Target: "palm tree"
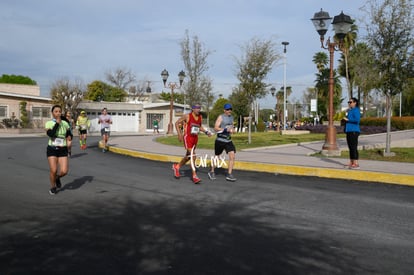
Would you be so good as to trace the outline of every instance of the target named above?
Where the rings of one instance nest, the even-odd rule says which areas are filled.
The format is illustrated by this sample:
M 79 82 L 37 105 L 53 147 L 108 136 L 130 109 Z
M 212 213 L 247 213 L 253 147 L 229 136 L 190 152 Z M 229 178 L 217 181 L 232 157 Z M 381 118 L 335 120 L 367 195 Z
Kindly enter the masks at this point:
M 324 69 L 325 69 L 329 62 L 328 57 L 328 55 L 324 52 L 319 52 L 314 55 L 312 60 L 315 64 L 317 68 L 318 72 L 320 72 Z
M 363 116 L 365 116 L 370 91 L 375 87 L 374 83 L 378 77 L 379 73 L 375 67 L 375 55 L 372 49 L 365 43 L 357 43 L 350 52 L 349 59 L 350 66 L 349 70 L 353 75 L 353 82 L 358 88 L 358 98 L 362 103 L 363 109 Z M 362 101 L 360 99 L 362 93 Z
M 351 49 L 353 48 L 356 42 L 358 28 L 357 25 L 353 24 L 351 26 L 351 30 L 346 34 L 342 41 L 339 41 L 339 39 L 335 34 L 334 39 L 340 46 L 341 52 L 342 50 L 341 62 L 343 62 L 345 66 L 344 70 L 340 70 L 340 71 L 345 73 L 346 83 L 347 81 L 348 93 L 348 98 L 352 98 L 353 96 L 353 91 L 352 93 L 353 87 L 351 80 L 350 73 L 348 65 L 348 60 Z
M 329 81 L 330 69 L 326 68 L 320 72 L 316 74 L 315 88 L 318 92 L 318 113 L 321 113 L 322 118 L 325 119 L 328 117 L 329 103 Z M 334 110 L 337 110 L 339 105 L 342 101 L 341 94 L 342 96 L 342 89 L 339 77 L 336 70 L 333 71 L 334 83 Z
M 318 79 L 318 75 L 322 77 L 323 72 L 327 70 L 327 67 L 329 63 L 329 59 L 327 54 L 324 52 L 317 52 L 313 57 L 312 61 L 314 62 L 318 71 L 317 77 Z M 318 89 L 317 85 L 316 84 L 315 88 L 317 104 L 317 116 L 319 116 L 319 113 L 326 114 L 326 98 L 328 98 L 328 94 L 327 92 L 324 96 L 324 91 Z M 328 74 L 327 76 L 329 80 L 329 73 Z

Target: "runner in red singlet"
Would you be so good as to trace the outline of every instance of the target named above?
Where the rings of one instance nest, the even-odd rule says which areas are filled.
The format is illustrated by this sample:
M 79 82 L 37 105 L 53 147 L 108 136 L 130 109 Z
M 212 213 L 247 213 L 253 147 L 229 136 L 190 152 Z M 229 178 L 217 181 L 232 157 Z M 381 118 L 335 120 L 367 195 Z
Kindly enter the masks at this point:
M 188 114 L 184 114 L 181 118 L 176 121 L 175 126 L 176 130 L 178 134 L 178 138 L 180 142 L 184 141 L 184 146 L 186 150 L 186 154 L 179 163 L 173 164 L 172 168 L 174 171 L 174 177 L 178 179 L 181 175 L 179 169 L 189 161 L 191 157 L 191 152 L 193 149 L 193 159 L 195 159 L 195 149 L 197 145 L 198 139 L 198 133 L 203 132 L 210 137 L 212 134 L 202 126 L 202 116 L 200 113 L 201 108 L 200 104 L 195 104 L 197 105 L 192 106 L 192 111 Z M 196 172 L 192 167 L 192 181 L 196 184 L 202 181 L 197 175 Z

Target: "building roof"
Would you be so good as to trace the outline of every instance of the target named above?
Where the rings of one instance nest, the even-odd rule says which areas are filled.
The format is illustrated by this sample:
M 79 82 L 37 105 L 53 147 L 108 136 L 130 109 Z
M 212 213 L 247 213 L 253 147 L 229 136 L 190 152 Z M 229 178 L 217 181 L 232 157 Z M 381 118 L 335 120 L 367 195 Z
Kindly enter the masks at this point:
M 143 106 L 144 109 L 149 109 L 163 107 L 168 106 L 168 107 L 170 106 L 170 102 L 158 102 L 154 103 L 144 103 Z M 173 103 L 173 106 L 178 107 L 185 108 L 189 109 L 190 107 L 189 105 L 177 103 Z
M 99 102 L 91 101 L 81 101 L 77 107 L 78 109 L 95 110 L 101 111 L 103 108 L 107 108 L 109 112 L 114 111 L 142 111 L 143 109 L 143 104 L 141 103 L 118 102 L 107 102 L 103 101 Z
M 50 102 L 51 100 L 50 98 L 38 96 L 29 95 L 21 94 L 12 93 L 0 91 L 0 96 L 4 96 L 23 99 L 31 99 L 41 101 Z

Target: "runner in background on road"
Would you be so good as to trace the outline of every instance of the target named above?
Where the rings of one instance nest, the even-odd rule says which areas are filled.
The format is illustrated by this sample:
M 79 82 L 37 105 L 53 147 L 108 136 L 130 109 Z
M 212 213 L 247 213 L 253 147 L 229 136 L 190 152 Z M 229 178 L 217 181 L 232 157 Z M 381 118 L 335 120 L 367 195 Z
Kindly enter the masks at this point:
M 46 153 L 50 170 L 49 176 L 51 188 L 48 192 L 52 195 L 57 194 L 57 189 L 61 187 L 61 183 L 60 179 L 68 173 L 68 157 L 67 138 L 71 136 L 70 126 L 66 121 L 62 120 L 62 108 L 58 105 L 54 105 L 51 110 L 53 118 L 52 120 L 46 122 L 45 127 L 46 132 L 48 137 L 48 144 Z
M 175 126 L 178 136 L 179 142 L 184 142 L 184 146 L 186 151 L 185 155 L 180 162 L 172 165 L 172 169 L 174 170 L 174 177 L 179 179 L 181 175 L 179 169 L 189 161 L 191 157 L 191 151 L 193 154 L 193 160 L 195 161 L 196 156 L 195 151 L 198 141 L 198 133 L 203 132 L 210 137 L 213 134 L 202 126 L 202 115 L 200 114 L 201 108 L 201 104 L 196 104 L 192 106 L 192 111 L 188 114 L 184 114 L 181 118 L 176 121 Z M 192 166 L 192 179 L 193 183 L 198 184 L 202 180 L 196 175 L 196 170 Z
M 67 136 L 67 138 L 68 156 L 71 157 L 72 140 L 73 138 L 73 129 L 75 124 L 74 120 L 70 111 L 66 111 L 64 116 L 62 116 L 62 120 L 64 120 L 69 123 L 71 134 L 68 138 Z
M 107 144 L 110 134 L 110 126 L 112 123 L 112 118 L 107 112 L 107 108 L 103 108 L 102 111 L 101 115 L 99 115 L 98 122 L 101 126 L 101 132 L 102 140 L 101 142 L 103 147 L 102 152 L 106 152 L 107 148 Z
M 215 156 L 219 157 L 222 153 L 224 149 L 229 156 L 228 171 L 226 175 L 226 180 L 231 181 L 236 181 L 236 178 L 232 175 L 235 158 L 236 149 L 231 139 L 231 134 L 235 133 L 234 124 L 234 119 L 232 115 L 232 105 L 227 102 L 224 106 L 224 113 L 218 116 L 215 123 L 214 130 L 216 131 L 217 135 L 215 142 Z M 211 180 L 215 180 L 214 164 L 211 162 L 211 169 L 208 175 Z
M 76 126 L 79 132 L 79 138 L 80 148 L 83 150 L 85 150 L 87 146 L 86 141 L 87 143 L 87 132 L 90 127 L 90 121 L 87 116 L 85 111 L 81 111 L 80 114 L 80 115 L 77 119 Z

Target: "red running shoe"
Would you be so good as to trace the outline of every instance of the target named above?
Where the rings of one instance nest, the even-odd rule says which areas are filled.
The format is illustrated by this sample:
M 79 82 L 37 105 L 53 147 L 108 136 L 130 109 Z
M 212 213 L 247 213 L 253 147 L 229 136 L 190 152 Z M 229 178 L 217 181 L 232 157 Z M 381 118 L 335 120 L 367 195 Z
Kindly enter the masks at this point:
M 200 183 L 201 181 L 201 179 L 196 175 L 195 174 L 192 178 L 193 183 L 196 184 Z
M 172 168 L 174 172 L 174 177 L 177 179 L 179 179 L 181 175 L 180 174 L 179 168 L 180 168 L 178 164 L 176 164 L 178 163 L 174 164 L 173 163 Z

